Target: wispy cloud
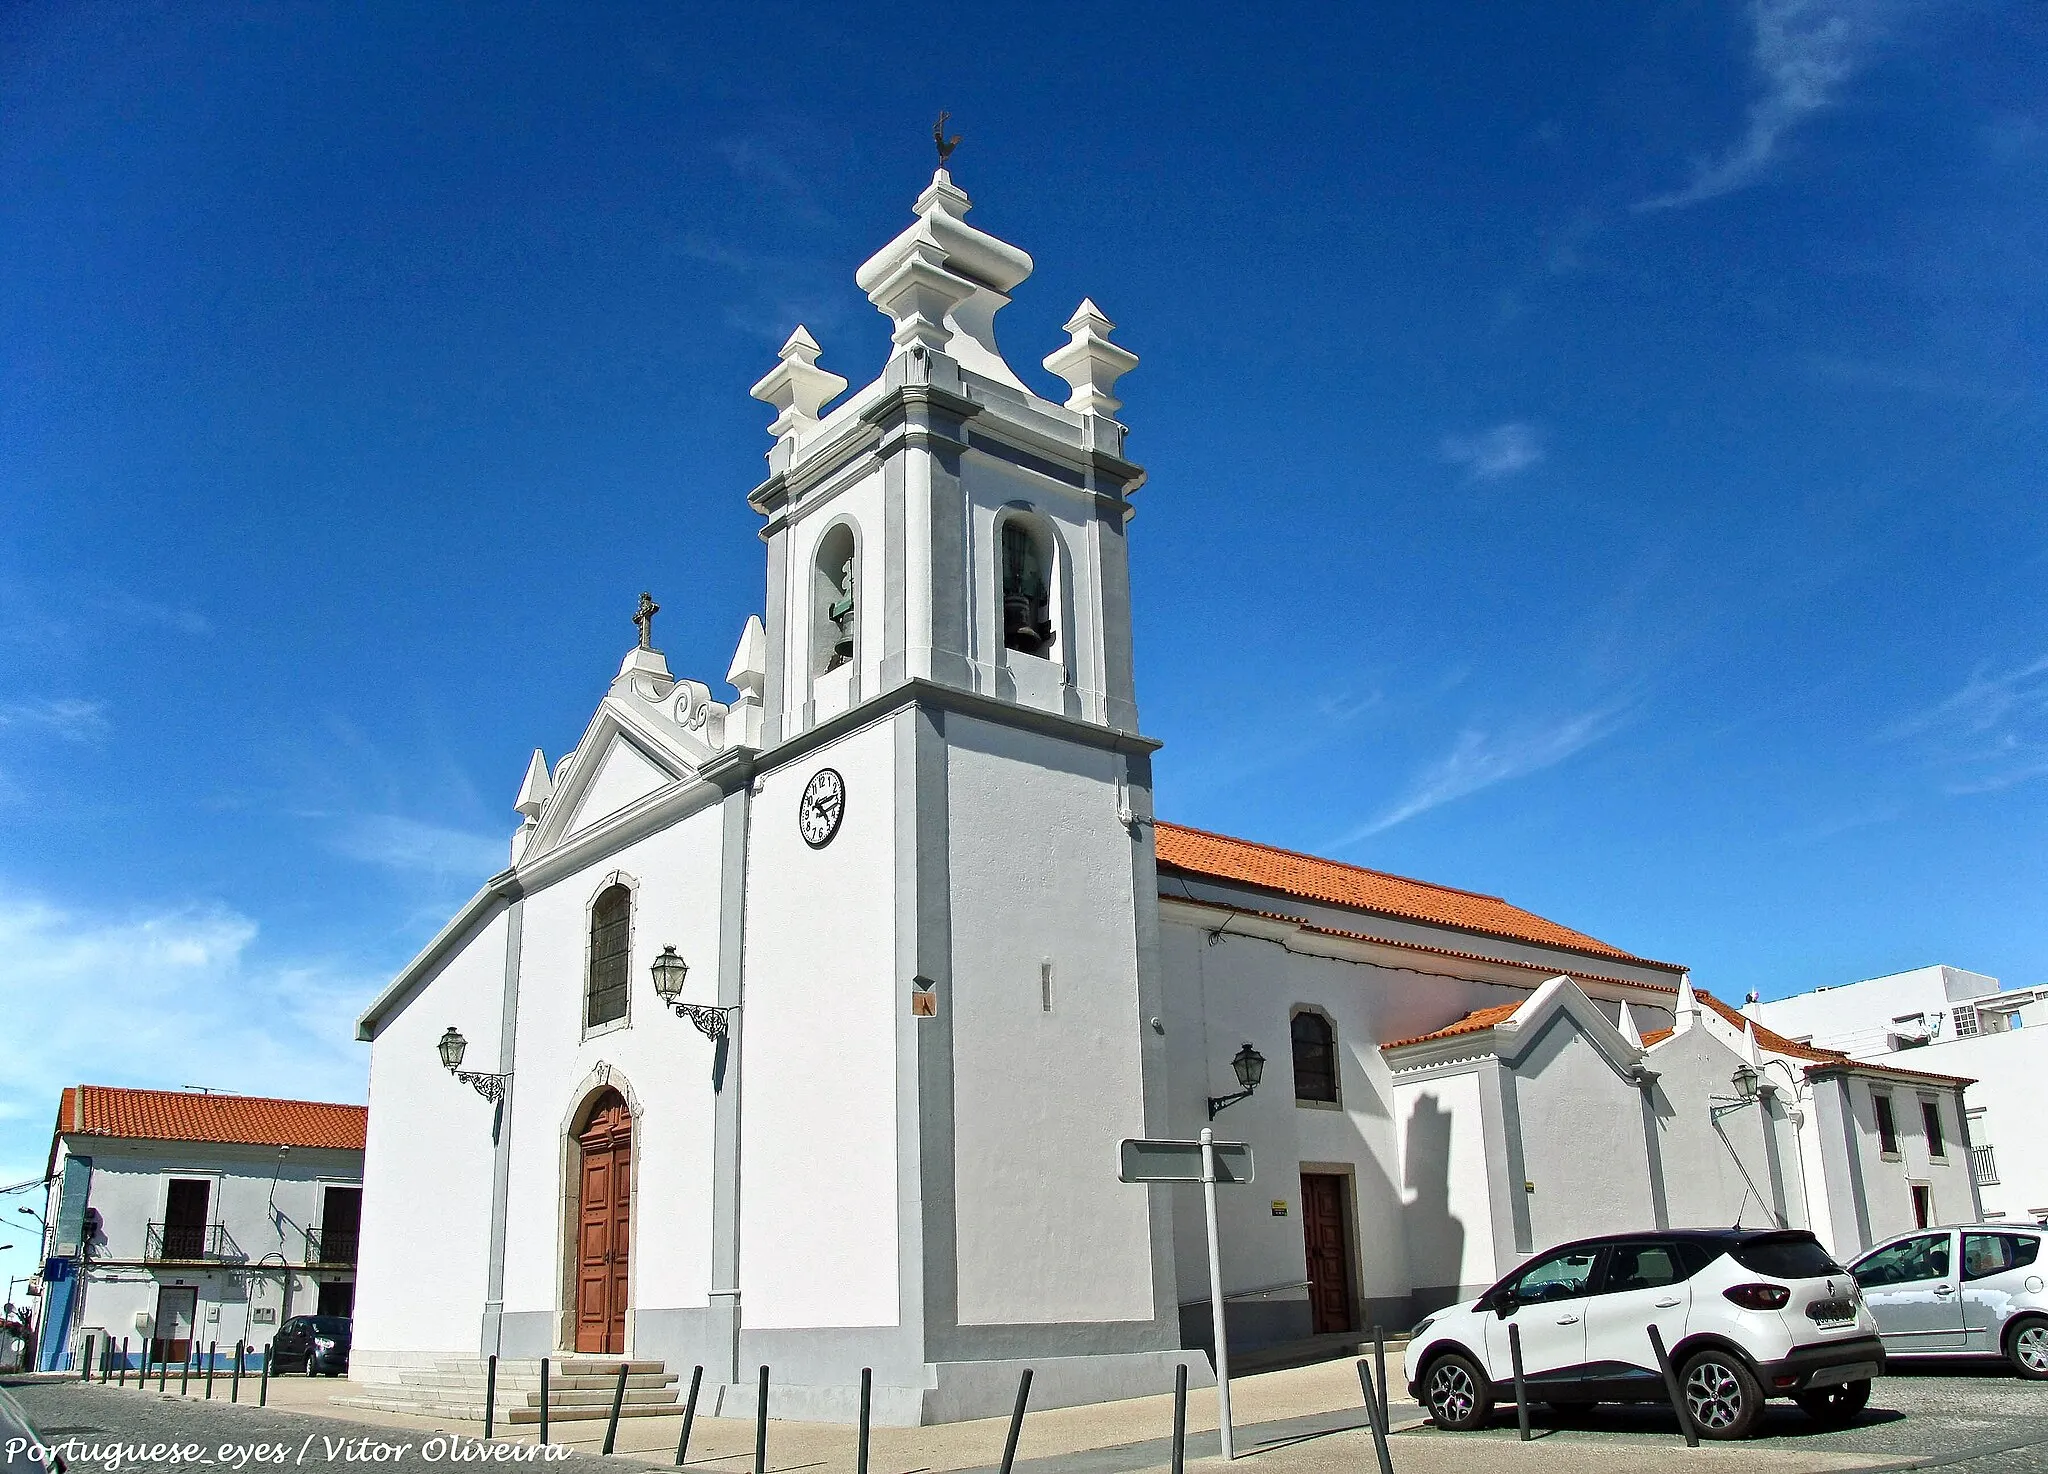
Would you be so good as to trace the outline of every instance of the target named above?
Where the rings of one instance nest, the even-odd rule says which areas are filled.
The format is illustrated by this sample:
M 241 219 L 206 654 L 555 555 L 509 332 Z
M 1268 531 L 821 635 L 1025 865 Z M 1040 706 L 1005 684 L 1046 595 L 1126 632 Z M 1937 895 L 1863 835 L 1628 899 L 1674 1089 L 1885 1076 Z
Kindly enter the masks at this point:
M 1612 734 L 1625 722 L 1633 706 L 1627 702 L 1617 702 L 1548 723 L 1519 725 L 1496 734 L 1472 727 L 1460 733 L 1448 753 L 1426 765 L 1414 778 L 1400 798 L 1378 816 L 1332 842 L 1341 847 L 1379 833 L 1429 811 L 1492 786 L 1552 767 Z
M 1981 665 L 1954 691 L 1934 705 L 1896 720 L 1878 733 L 1880 742 L 1916 744 L 1930 763 L 1949 772 L 1943 790 L 1956 795 L 1996 792 L 2048 774 L 2048 655 L 2002 671 Z
M 1637 212 L 1683 208 L 1739 191 L 1760 179 L 1786 134 L 1835 102 L 1840 89 L 1859 68 L 1881 32 L 1882 0 L 1753 0 L 1748 9 L 1753 30 L 1751 60 L 1760 92 L 1750 105 L 1744 135 L 1723 157 L 1696 161 L 1692 178 L 1683 188 L 1636 203 Z
M 1509 421 L 1472 435 L 1445 437 L 1439 446 L 1444 459 L 1467 470 L 1475 480 L 1496 480 L 1516 474 L 1540 462 L 1545 454 L 1541 433 L 1536 426 L 1524 421 Z
M 504 868 L 508 861 L 507 841 L 501 837 L 487 836 L 390 814 L 375 814 L 349 818 L 332 836 L 332 847 L 343 856 L 400 872 L 470 879 L 478 882 Z
M 22 700 L 0 702 L 0 728 L 17 728 L 43 731 L 71 741 L 86 741 L 103 734 L 108 726 L 105 716 L 106 704 L 102 701 L 65 698 L 30 698 Z

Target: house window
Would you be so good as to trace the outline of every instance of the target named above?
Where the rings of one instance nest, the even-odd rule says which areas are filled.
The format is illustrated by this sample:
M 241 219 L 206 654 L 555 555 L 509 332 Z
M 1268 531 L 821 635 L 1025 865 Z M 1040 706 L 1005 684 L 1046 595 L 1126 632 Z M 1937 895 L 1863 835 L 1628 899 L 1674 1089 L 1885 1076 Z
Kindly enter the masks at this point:
M 1977 1010 L 1974 1006 L 1964 1005 L 1956 1007 L 1953 1013 L 1954 1032 L 1957 1038 L 1975 1037 L 1980 1033 L 1979 1019 Z
M 1012 515 L 1001 523 L 1000 535 L 1004 647 L 1024 653 L 1051 658 L 1056 635 L 1052 613 L 1052 562 L 1049 539 L 1024 518 Z
M 813 673 L 821 674 L 854 661 L 860 612 L 858 606 L 858 559 L 852 526 L 842 522 L 830 527 L 819 540 L 815 561 L 813 589 Z
M 1915 1226 L 1921 1228 L 1929 1227 L 1935 1220 L 1934 1204 L 1930 1185 L 1914 1182 L 1911 1189 Z
M 1898 1135 L 1890 1095 L 1873 1093 L 1873 1101 L 1881 1154 L 1887 1157 L 1896 1157 L 1899 1153 Z
M 1929 1158 L 1940 1159 L 1945 1158 L 1945 1145 L 1938 1103 L 1932 1100 L 1921 1100 L 1920 1105 Z
M 1291 1040 L 1296 1100 L 1302 1102 L 1335 1104 L 1339 1102 L 1337 1060 L 1333 1027 L 1322 1014 L 1304 1008 L 1294 1014 L 1291 1024 Z
M 623 1018 L 627 1011 L 632 892 L 624 883 L 614 883 L 600 893 L 591 910 L 591 936 L 586 1001 L 586 1028 L 591 1028 Z

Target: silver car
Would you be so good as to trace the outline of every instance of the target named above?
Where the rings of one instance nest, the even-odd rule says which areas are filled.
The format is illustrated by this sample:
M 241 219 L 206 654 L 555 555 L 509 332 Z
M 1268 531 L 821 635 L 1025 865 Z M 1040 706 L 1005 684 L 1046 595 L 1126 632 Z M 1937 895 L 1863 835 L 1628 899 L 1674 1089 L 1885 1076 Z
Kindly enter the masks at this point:
M 2005 1358 L 2023 1377 L 2048 1380 L 2048 1254 L 2042 1253 L 2048 1226 L 1979 1225 L 1917 1230 L 1886 1240 L 1849 1264 L 1890 1355 L 1904 1357 Z

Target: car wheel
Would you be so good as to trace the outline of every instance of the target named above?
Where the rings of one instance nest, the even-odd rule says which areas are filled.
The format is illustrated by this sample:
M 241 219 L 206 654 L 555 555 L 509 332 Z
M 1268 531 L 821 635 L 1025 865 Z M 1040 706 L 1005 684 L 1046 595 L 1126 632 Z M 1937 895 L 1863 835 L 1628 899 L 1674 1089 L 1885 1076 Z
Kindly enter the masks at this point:
M 1681 1383 L 1689 1415 L 1701 1438 L 1733 1440 L 1748 1437 L 1760 1417 L 1765 1397 L 1751 1372 L 1740 1357 L 1713 1347 L 1690 1356 L 1681 1371 Z
M 1437 1427 L 1451 1431 L 1468 1431 L 1485 1425 L 1491 1416 L 1493 1397 L 1489 1380 L 1476 1364 L 1463 1353 L 1452 1352 L 1444 1355 L 1431 1364 L 1423 1380 L 1423 1399 Z
M 2037 1318 L 2029 1318 L 2016 1323 L 2007 1338 L 2007 1356 L 2021 1377 L 2037 1380 L 2048 1379 L 2048 1322 Z
M 1844 1426 L 1854 1421 L 1868 1403 L 1872 1384 L 1868 1378 L 1856 1381 L 1795 1394 L 1794 1401 L 1813 1420 L 1827 1426 Z

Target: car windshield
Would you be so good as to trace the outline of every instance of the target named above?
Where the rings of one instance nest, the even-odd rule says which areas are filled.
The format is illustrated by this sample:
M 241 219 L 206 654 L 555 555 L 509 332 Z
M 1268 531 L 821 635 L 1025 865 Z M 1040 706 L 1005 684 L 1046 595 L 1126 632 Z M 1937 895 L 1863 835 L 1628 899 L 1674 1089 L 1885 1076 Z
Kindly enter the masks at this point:
M 317 1316 L 309 1320 L 309 1325 L 315 1334 L 332 1337 L 345 1336 L 349 1333 L 351 1322 L 347 1317 Z
M 1543 1261 L 1522 1274 L 1515 1283 L 1515 1297 L 1525 1303 L 1575 1298 L 1585 1295 L 1598 1254 L 1597 1249 L 1581 1249 L 1561 1253 Z
M 1754 1273 L 1781 1279 L 1810 1279 L 1843 1274 L 1843 1270 L 1811 1234 L 1796 1232 L 1747 1240 L 1733 1246 L 1728 1252 L 1735 1262 Z

